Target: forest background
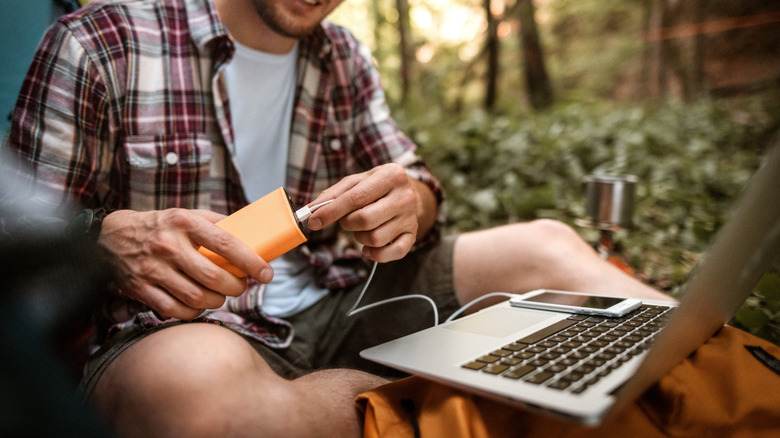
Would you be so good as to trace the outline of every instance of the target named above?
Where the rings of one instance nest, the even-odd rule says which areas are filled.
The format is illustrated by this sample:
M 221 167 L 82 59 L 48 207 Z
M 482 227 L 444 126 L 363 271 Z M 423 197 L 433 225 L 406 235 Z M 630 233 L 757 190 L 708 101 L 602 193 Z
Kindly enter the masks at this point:
M 638 176 L 633 228 L 616 232 L 616 252 L 641 280 L 676 297 L 765 151 L 780 140 L 780 3 L 772 0 L 345 0 L 330 18 L 352 30 L 373 51 L 394 117 L 402 129 L 420 146 L 420 152 L 442 180 L 448 199 L 447 229 L 463 231 L 538 218 L 555 218 L 570 224 L 589 242 L 597 242 L 599 231 L 578 225 L 586 215 L 582 180 L 590 174 L 629 174 Z M 0 112 L 10 112 L 39 37 L 53 18 L 90 0 L 27 0 L 0 16 L 0 59 Z M 736 315 L 731 323 L 780 345 L 780 263 L 778 259 Z M 6 131 L 9 121 L 0 118 L 0 135 Z
M 394 117 L 404 131 L 420 146 L 420 152 L 443 182 L 448 199 L 447 228 L 453 232 L 547 217 L 570 223 L 589 243 L 599 240 L 599 231 L 578 225 L 586 215 L 583 179 L 590 174 L 632 174 L 638 178 L 633 228 L 616 232 L 616 251 L 638 278 L 678 298 L 684 283 L 768 147 L 780 140 L 780 4 L 771 0 L 413 0 L 347 0 L 331 18 L 349 28 L 374 51 Z M 780 266 L 777 261 L 730 323 L 780 345 Z

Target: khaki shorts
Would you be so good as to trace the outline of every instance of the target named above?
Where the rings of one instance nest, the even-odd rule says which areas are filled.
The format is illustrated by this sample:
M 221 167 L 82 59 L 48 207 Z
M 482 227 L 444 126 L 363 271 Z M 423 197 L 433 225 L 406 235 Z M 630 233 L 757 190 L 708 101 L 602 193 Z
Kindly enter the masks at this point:
M 288 378 L 294 378 L 315 370 L 326 368 L 344 368 L 357 369 L 390 378 L 402 376 L 404 374 L 358 357 L 361 350 L 420 330 L 434 325 L 434 312 L 431 304 L 424 299 L 414 298 L 393 302 L 359 312 L 350 317 L 346 315 L 357 299 L 363 284 L 349 289 L 333 292 L 308 309 L 287 319 L 293 326 L 296 334 L 289 348 L 274 349 L 252 338 L 244 337 L 278 374 Z M 440 322 L 456 311 L 459 305 L 455 296 L 453 276 L 453 250 L 456 237 L 450 236 L 415 252 L 398 261 L 378 265 L 376 272 L 358 308 L 392 297 L 413 294 L 429 296 L 437 305 Z M 133 324 L 115 334 L 90 358 L 85 367 L 80 390 L 85 397 L 90 395 L 102 373 L 114 359 L 133 344 L 156 331 L 187 322 L 179 321 L 149 329 Z

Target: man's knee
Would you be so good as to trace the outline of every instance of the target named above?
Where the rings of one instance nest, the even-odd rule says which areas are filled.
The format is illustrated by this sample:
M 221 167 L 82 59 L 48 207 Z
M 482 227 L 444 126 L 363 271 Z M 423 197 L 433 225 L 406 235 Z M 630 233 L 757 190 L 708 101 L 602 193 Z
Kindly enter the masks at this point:
M 122 435 L 207 435 L 229 429 L 228 419 L 231 413 L 246 407 L 249 385 L 263 385 L 271 393 L 284 381 L 272 371 L 248 342 L 229 330 L 212 324 L 185 324 L 164 329 L 140 341 L 121 354 L 108 368 L 98 382 L 93 398 L 97 406 Z M 259 413 L 261 406 L 254 406 Z
M 527 224 L 534 229 L 533 233 L 537 235 L 542 239 L 562 245 L 569 245 L 574 247 L 581 248 L 584 244 L 587 246 L 576 231 L 568 225 L 560 221 L 551 219 L 537 219 Z
M 593 253 L 592 249 L 579 235 L 572 227 L 560 221 L 551 219 L 538 219 L 529 222 L 511 225 L 507 226 L 505 234 L 506 238 L 517 243 L 516 247 L 519 252 L 526 255 L 533 252 L 538 256 L 548 255 L 555 258 L 566 257 L 579 253 Z

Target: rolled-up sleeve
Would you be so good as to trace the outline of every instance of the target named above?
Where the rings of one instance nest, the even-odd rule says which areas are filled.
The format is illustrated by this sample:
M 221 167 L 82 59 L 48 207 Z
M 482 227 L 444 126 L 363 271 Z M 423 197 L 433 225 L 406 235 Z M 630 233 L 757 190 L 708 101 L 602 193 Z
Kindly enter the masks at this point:
M 357 136 L 358 143 L 363 147 L 363 159 L 369 161 L 372 167 L 389 162 L 398 163 L 405 168 L 409 176 L 422 182 L 430 188 L 436 199 L 438 212 L 436 224 L 420 244 L 431 241 L 439 236 L 444 220 L 443 204 L 444 198 L 442 187 L 425 162 L 416 152 L 417 146 L 400 130 L 391 116 L 385 97 L 378 72 L 368 49 L 363 45 L 359 45 L 356 67 L 358 73 L 354 76 L 357 82 L 361 100 L 366 103 Z

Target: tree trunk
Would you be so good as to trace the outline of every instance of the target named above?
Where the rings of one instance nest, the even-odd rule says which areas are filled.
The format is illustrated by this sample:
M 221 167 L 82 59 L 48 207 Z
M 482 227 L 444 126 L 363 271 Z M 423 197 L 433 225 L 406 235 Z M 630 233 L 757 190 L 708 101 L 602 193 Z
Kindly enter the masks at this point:
M 700 97 L 705 93 L 707 88 L 705 82 L 706 80 L 704 68 L 704 47 L 706 38 L 703 32 L 703 24 L 705 17 L 705 0 L 694 0 L 693 5 L 693 12 L 692 14 L 694 22 L 697 23 L 697 31 L 692 43 L 692 53 L 691 80 L 695 97 Z
M 487 55 L 486 88 L 484 105 L 486 110 L 491 110 L 495 107 L 497 95 L 497 86 L 499 71 L 499 56 L 500 46 L 498 36 L 498 22 L 491 12 L 491 0 L 484 0 L 484 4 L 487 21 L 486 49 Z
M 521 28 L 520 32 L 522 52 L 521 56 L 524 61 L 526 85 L 531 105 L 534 109 L 540 110 L 549 107 L 553 101 L 553 96 L 550 81 L 546 71 L 542 50 L 534 15 L 535 8 L 531 0 L 520 0 L 518 11 Z
M 642 56 L 642 65 L 640 75 L 639 94 L 637 97 L 640 99 L 646 99 L 652 95 L 651 78 L 651 73 L 654 63 L 653 58 L 654 52 L 652 49 L 654 45 L 649 38 L 646 37 L 643 47 Z M 643 35 L 649 36 L 652 30 L 653 10 L 653 0 L 643 0 L 642 3 L 644 17 L 643 20 Z
M 380 44 L 381 40 L 381 29 L 386 22 L 383 13 L 382 15 L 381 7 L 378 0 L 372 0 L 369 4 L 372 17 L 374 22 L 373 24 L 374 52 L 381 52 Z
M 660 38 L 651 39 L 646 43 L 650 45 L 649 67 L 650 73 L 650 85 L 649 89 L 652 96 L 661 96 L 665 93 L 666 85 L 666 69 L 664 53 L 664 40 L 660 36 L 664 26 L 665 6 L 665 0 L 652 0 L 650 8 L 649 27 L 649 31 L 658 35 Z
M 406 106 L 410 94 L 413 58 L 411 43 L 410 16 L 408 0 L 396 0 L 396 6 L 398 13 L 398 28 L 400 45 L 399 49 L 401 62 L 400 64 L 401 90 L 400 103 L 402 107 Z

